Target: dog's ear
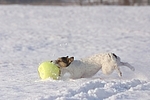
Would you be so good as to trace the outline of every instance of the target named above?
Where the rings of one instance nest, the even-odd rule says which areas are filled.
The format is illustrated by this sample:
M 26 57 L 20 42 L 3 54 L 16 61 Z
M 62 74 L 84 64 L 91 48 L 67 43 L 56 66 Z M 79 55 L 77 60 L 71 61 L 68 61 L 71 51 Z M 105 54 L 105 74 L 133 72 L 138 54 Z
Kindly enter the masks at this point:
M 74 57 L 70 57 L 69 59 L 69 63 L 73 62 L 74 61 Z

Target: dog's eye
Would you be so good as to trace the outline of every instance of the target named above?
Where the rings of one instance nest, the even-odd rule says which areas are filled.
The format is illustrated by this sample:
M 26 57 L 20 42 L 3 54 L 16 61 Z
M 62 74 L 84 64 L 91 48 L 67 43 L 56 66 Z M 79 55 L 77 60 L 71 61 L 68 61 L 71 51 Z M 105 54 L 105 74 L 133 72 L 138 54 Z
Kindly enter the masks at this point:
M 57 63 L 62 62 L 59 60 L 54 61 Z
M 61 60 L 58 60 L 58 62 L 61 62 Z

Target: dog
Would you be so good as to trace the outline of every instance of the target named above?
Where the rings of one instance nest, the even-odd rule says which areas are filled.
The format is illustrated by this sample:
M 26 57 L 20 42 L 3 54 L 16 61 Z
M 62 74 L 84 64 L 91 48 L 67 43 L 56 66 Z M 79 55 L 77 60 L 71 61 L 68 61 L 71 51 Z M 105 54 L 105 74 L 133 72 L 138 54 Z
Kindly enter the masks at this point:
M 121 72 L 119 67 L 122 66 L 126 66 L 132 70 L 133 71 L 136 69 L 128 63 L 126 62 L 121 62 L 121 61 L 120 57 L 117 56 L 113 53 L 100 53 L 102 54 L 97 54 L 84 59 L 78 60 L 74 60 L 74 57 L 70 57 L 70 59 L 68 56 L 64 57 L 61 57 L 54 61 L 54 63 L 58 66 L 59 66 L 61 73 L 60 72 L 60 77 L 64 77 L 67 73 L 68 78 L 73 79 L 85 78 L 89 78 L 93 76 L 101 69 L 104 74 L 108 75 L 111 74 L 115 69 L 118 73 L 119 78 L 120 77 L 122 76 L 122 72 Z

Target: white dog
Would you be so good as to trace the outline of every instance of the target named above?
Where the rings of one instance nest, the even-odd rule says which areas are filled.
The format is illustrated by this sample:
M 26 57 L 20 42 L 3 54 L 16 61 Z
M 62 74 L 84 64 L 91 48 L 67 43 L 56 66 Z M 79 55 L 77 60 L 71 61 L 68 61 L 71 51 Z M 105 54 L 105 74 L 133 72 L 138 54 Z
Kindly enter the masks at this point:
M 130 63 L 125 62 L 121 62 L 119 57 L 117 56 L 113 53 L 104 53 L 100 54 L 94 55 L 85 59 L 78 60 L 74 60 L 74 57 L 70 57 L 70 59 L 67 55 L 67 57 L 62 57 L 54 61 L 54 63 L 58 66 L 59 66 L 61 73 L 60 72 L 60 77 L 65 77 L 63 76 L 68 75 L 69 78 L 74 79 L 83 78 L 87 78 L 91 77 L 97 73 L 101 68 L 102 70 L 102 72 L 107 75 L 111 74 L 115 69 L 117 71 L 119 76 L 121 77 L 122 76 L 122 72 L 120 71 L 119 66 L 126 66 L 132 70 L 133 71 L 135 70 L 134 67 L 129 64 Z

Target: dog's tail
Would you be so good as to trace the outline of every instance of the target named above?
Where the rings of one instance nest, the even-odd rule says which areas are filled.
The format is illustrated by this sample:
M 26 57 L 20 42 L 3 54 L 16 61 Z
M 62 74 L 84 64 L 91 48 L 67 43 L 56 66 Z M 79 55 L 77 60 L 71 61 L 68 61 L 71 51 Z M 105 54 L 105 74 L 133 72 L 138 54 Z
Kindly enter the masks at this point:
M 135 71 L 135 68 L 133 66 L 126 62 L 120 62 L 119 66 L 126 66 L 132 70 L 133 71 Z

